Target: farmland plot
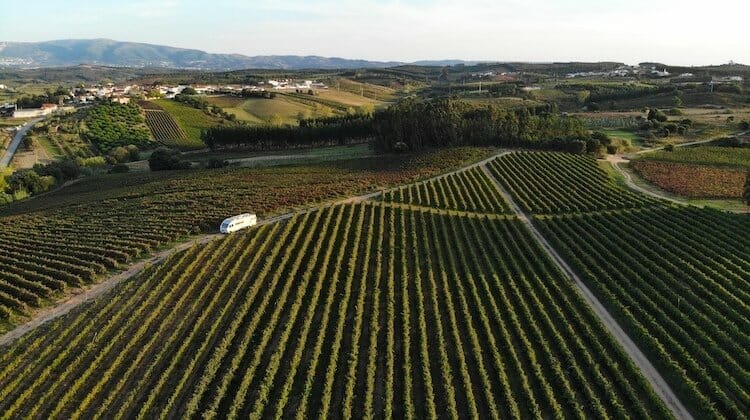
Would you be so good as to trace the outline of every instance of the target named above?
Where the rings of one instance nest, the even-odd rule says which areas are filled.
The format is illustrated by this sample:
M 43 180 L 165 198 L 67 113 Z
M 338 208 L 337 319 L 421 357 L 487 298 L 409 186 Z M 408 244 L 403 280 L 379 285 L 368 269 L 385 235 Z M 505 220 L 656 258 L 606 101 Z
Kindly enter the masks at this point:
M 562 276 L 519 221 L 499 216 L 452 216 L 437 210 L 419 211 L 368 203 L 330 207 L 295 217 L 283 224 L 266 225 L 173 255 L 170 260 L 121 285 L 109 298 L 93 302 L 0 350 L 0 412 L 9 417 L 115 418 L 126 417 L 234 418 L 239 417 L 453 417 L 670 417 L 664 406 L 569 283 Z
M 659 204 L 657 200 L 617 187 L 592 157 L 552 152 L 518 152 L 499 157 L 489 164 L 491 170 L 501 184 L 508 190 L 524 211 L 539 214 L 557 214 L 627 208 L 639 208 Z
M 655 208 L 604 214 L 594 214 L 541 218 L 538 222 L 544 234 L 575 268 L 667 380 L 696 418 L 744 418 L 750 410 L 750 277 L 750 220 L 746 217 L 693 208 Z

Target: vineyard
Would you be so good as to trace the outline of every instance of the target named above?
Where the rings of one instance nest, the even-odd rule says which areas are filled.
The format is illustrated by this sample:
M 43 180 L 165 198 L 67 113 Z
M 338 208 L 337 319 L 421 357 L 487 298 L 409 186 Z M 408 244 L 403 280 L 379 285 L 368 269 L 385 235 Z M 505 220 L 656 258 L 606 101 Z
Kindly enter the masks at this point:
M 202 142 L 189 139 L 187 134 L 180 126 L 170 113 L 166 112 L 162 107 L 153 101 L 145 101 L 139 101 L 139 106 L 143 109 L 146 122 L 155 140 L 165 145 L 182 149 L 199 149 L 204 147 Z
M 575 268 L 589 286 L 610 309 L 631 337 L 660 371 L 697 418 L 745 418 L 750 410 L 750 295 L 750 218 L 695 208 L 654 208 L 645 210 L 546 218 L 537 221 L 544 234 Z
M 301 206 L 412 181 L 441 173 L 485 156 L 482 149 L 453 149 L 412 157 L 406 156 L 386 161 L 379 159 L 361 159 L 348 163 L 313 166 L 255 169 L 232 169 L 170 173 L 124 174 L 87 178 L 65 189 L 25 202 L 20 202 L 2 209 L 0 229 L 0 322 L 1 331 L 35 308 L 67 294 L 73 289 L 93 282 L 108 271 L 171 242 L 189 235 L 216 230 L 219 222 L 229 215 L 252 211 L 262 218 Z
M 746 176 L 746 170 L 734 168 L 707 166 L 654 160 L 635 160 L 629 164 L 639 175 L 649 182 L 669 192 L 691 198 L 722 198 L 737 199 L 741 198 Z
M 481 168 L 476 167 L 429 181 L 409 185 L 392 190 L 386 191 L 382 197 L 383 201 L 396 202 L 445 209 L 489 213 L 510 213 L 510 209 L 488 177 Z
M 170 115 L 181 129 L 185 133 L 186 137 L 184 141 L 175 145 L 181 148 L 191 150 L 205 147 L 201 138 L 202 131 L 218 126 L 222 123 L 221 119 L 210 115 L 199 109 L 193 108 L 192 106 L 168 99 L 158 99 L 160 100 L 150 101 L 151 107 L 157 107 L 170 114 Z
M 4 417 L 87 418 L 212 418 L 327 417 L 574 418 L 672 417 L 569 282 L 565 280 L 519 221 L 498 216 L 456 216 L 437 210 L 409 210 L 380 203 L 335 206 L 297 216 L 284 223 L 266 225 L 172 255 L 169 260 L 120 285 L 108 299 L 97 300 L 0 350 L 0 410 Z
M 507 189 L 524 211 L 539 214 L 558 214 L 628 208 L 639 208 L 655 205 L 658 201 L 618 187 L 609 178 L 606 172 L 601 169 L 594 158 L 588 156 L 548 152 L 517 152 L 502 156 L 494 160 L 488 165 L 491 171 L 505 189 Z
M 185 134 L 170 115 L 164 111 L 156 110 L 144 110 L 145 114 L 146 122 L 154 137 L 158 141 L 166 145 L 177 144 L 186 138 Z

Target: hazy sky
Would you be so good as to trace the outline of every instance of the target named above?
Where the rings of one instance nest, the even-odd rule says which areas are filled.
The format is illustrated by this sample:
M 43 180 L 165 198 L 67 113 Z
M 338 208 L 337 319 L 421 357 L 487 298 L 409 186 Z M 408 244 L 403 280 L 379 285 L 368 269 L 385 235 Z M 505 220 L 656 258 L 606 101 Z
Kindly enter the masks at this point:
M 466 59 L 509 61 L 588 61 L 611 60 L 634 64 L 645 60 L 687 65 L 720 64 L 731 61 L 750 64 L 750 3 L 746 0 L 557 0 L 379 0 L 309 1 L 293 0 L 35 0 L 26 2 L 10 1 L 0 7 L 0 41 L 36 41 L 70 38 L 105 38 L 201 49 L 206 51 L 252 55 L 281 54 L 318 55 L 379 60 Z

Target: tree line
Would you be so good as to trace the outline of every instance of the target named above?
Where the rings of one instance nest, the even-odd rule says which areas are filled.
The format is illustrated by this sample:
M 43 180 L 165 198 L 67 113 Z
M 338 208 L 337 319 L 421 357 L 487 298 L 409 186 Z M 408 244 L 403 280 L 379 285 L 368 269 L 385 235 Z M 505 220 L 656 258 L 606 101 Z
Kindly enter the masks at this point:
M 449 99 L 426 101 L 407 99 L 371 115 L 359 114 L 300 120 L 299 126 L 218 126 L 203 132 L 203 141 L 212 149 L 238 148 L 256 150 L 263 150 L 330 145 L 340 145 L 371 140 L 375 149 L 383 152 L 416 151 L 431 148 L 466 145 L 514 147 L 566 151 L 576 153 L 599 153 L 605 145 L 600 139 L 592 138 L 582 121 L 577 118 L 560 114 L 553 106 L 541 106 L 509 110 L 495 105 L 474 105 L 464 101 Z
M 568 151 L 578 153 L 599 151 L 601 145 L 598 140 L 591 138 L 584 124 L 580 119 L 560 114 L 553 107 L 545 106 L 515 109 L 508 109 L 493 105 L 473 105 L 464 101 L 448 99 L 430 101 L 405 100 L 375 114 L 373 119 L 374 147 L 380 151 L 419 150 L 427 148 L 463 145 L 495 146 Z
M 366 115 L 356 114 L 320 118 L 306 119 L 300 120 L 298 126 L 275 126 L 271 125 L 253 126 L 246 125 L 230 126 L 219 126 L 208 129 L 203 133 L 202 138 L 206 145 L 212 149 L 219 149 L 240 148 L 250 150 L 271 150 L 300 147 L 307 147 L 349 144 L 366 140 L 372 135 L 372 118 Z

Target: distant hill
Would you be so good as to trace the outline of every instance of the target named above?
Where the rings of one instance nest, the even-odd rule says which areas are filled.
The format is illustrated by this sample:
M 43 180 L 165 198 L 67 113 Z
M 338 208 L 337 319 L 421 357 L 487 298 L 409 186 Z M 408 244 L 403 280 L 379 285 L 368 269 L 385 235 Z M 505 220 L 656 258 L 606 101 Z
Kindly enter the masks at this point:
M 106 39 L 91 39 L 89 40 L 60 40 L 41 42 L 0 42 L 0 67 L 31 68 L 76 66 L 80 64 L 117 67 L 187 69 L 208 70 L 269 69 L 333 69 L 382 68 L 400 65 L 405 63 L 392 61 L 386 62 L 315 56 L 278 55 L 260 56 L 246 56 L 238 54 L 215 54 L 193 49 L 187 49 L 141 43 L 123 42 Z M 463 62 L 460 60 L 436 60 L 427 62 L 431 65 L 452 65 Z

